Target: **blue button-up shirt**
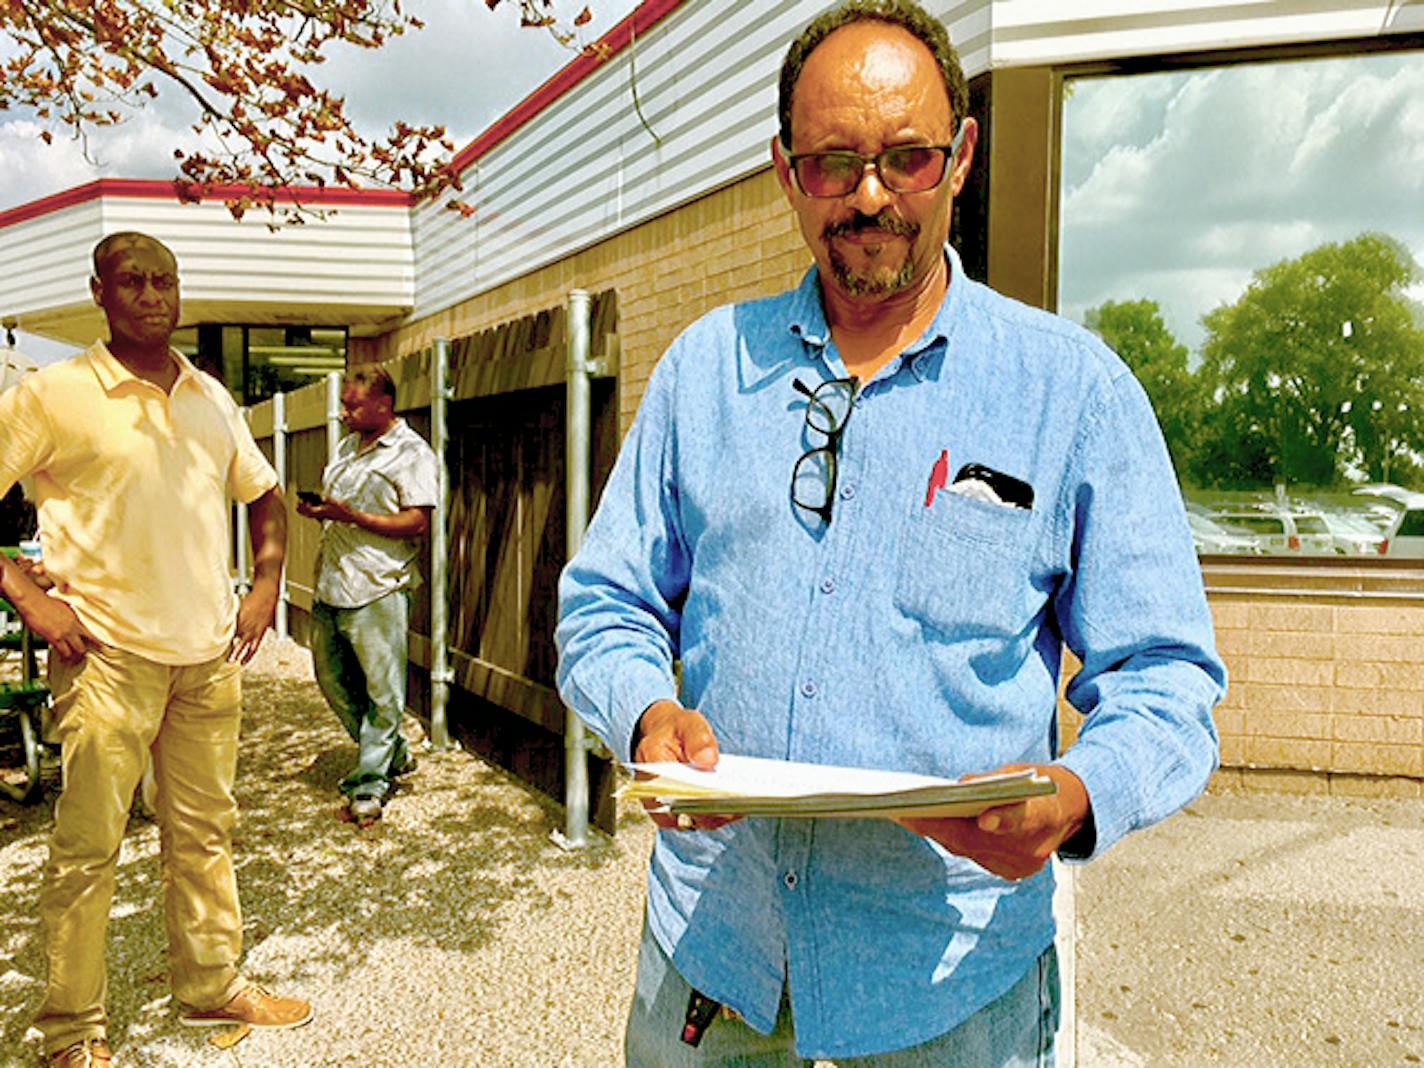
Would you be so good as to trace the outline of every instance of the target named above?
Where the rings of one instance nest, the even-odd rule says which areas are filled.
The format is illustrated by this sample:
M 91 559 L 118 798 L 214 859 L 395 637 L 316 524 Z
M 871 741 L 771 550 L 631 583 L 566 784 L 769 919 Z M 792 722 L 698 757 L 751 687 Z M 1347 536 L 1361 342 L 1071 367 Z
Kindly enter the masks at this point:
M 1218 758 L 1211 711 L 1226 685 L 1177 484 L 1148 399 L 1121 361 L 1086 331 L 971 282 L 950 249 L 951 284 L 936 318 L 922 337 L 862 386 L 841 440 L 832 522 L 793 504 L 790 475 L 799 455 L 826 440 L 805 424 L 806 399 L 792 380 L 811 386 L 846 374 L 824 317 L 814 267 L 794 292 L 717 310 L 691 325 L 656 367 L 580 552 L 562 575 L 559 684 L 564 697 L 618 756 L 627 759 L 638 718 L 653 701 L 674 698 L 706 715 L 724 752 L 952 776 L 1056 758 L 1056 700 L 1063 643 L 1083 661 L 1067 696 L 1087 716 L 1076 743 L 1057 758 L 1086 784 L 1093 812 L 1092 853 L 1178 809 L 1201 791 Z M 798 1054 L 806 1058 L 865 1055 L 921 1043 L 946 1032 L 1009 989 L 1053 939 L 1051 870 L 1012 884 L 886 821 L 742 820 L 713 832 L 659 833 L 652 857 L 647 905 L 652 932 L 687 981 L 764 1031 L 772 1030 L 784 981 L 790 990 Z M 1031 509 L 994 504 L 931 486 L 943 452 L 949 475 L 979 462 L 1032 486 Z M 672 670 L 682 660 L 681 694 Z

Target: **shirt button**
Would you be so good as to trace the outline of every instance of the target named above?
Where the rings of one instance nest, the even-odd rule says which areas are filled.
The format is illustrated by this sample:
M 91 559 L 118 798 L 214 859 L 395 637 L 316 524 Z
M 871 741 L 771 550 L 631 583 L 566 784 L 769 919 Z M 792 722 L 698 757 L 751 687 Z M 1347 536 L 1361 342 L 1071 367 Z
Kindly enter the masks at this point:
M 840 487 L 839 494 L 842 499 L 849 500 L 854 498 L 856 494 L 855 485 L 847 483 Z
M 817 684 L 811 680 L 805 680 L 801 686 L 801 692 L 805 697 L 810 698 L 815 697 L 818 691 Z
M 830 594 L 834 592 L 836 588 L 836 583 L 833 578 L 828 577 L 823 579 L 820 585 L 821 591 L 826 594 Z
M 783 880 L 784 884 L 788 890 L 794 890 L 798 883 L 798 875 L 793 871 L 788 871 L 784 876 Z

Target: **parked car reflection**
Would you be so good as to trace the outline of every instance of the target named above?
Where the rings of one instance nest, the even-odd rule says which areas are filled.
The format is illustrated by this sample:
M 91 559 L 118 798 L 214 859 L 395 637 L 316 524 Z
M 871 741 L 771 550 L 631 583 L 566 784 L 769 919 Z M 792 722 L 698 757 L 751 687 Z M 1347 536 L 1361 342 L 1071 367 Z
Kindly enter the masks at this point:
M 1365 517 L 1357 514 L 1344 512 L 1323 512 L 1323 517 L 1334 540 L 1337 551 L 1349 555 L 1383 555 L 1386 551 L 1388 540 L 1385 531 Z
M 1259 510 L 1217 513 L 1212 516 L 1219 523 L 1252 533 L 1262 552 L 1284 554 L 1335 555 L 1341 552 L 1323 515 L 1317 512 L 1298 512 L 1279 510 L 1257 509 Z
M 1197 554 L 1259 555 L 1265 552 L 1251 532 L 1238 528 L 1234 529 L 1195 511 L 1188 510 L 1188 520 Z

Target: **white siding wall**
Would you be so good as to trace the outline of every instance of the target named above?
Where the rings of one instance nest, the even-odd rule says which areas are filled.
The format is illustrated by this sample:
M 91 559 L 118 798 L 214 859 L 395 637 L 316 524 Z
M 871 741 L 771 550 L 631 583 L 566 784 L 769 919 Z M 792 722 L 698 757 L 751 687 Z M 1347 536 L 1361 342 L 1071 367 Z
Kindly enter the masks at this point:
M 101 207 L 97 200 L 42 215 L 0 229 L 0 263 L 23 264 L 23 269 L 0 272 L 0 316 L 62 307 L 89 301 L 90 253 L 101 232 Z
M 251 315 L 266 303 L 297 312 L 326 308 L 328 320 L 341 322 L 343 308 L 360 309 L 367 322 L 376 314 L 394 317 L 414 304 L 414 261 L 410 232 L 410 211 L 404 207 L 343 206 L 325 220 L 271 232 L 256 212 L 239 225 L 220 204 L 184 205 L 168 199 L 107 195 L 0 229 L 0 260 L 27 263 L 26 272 L 0 277 L 0 314 L 22 314 L 22 323 L 42 325 L 63 310 L 67 320 L 79 309 L 84 334 L 92 330 L 88 280 L 92 246 L 106 233 L 136 229 L 161 239 L 172 249 L 180 262 L 185 305 L 202 305 L 205 319 L 228 305 L 242 305 Z
M 460 198 L 477 209 L 472 219 L 447 209 L 448 197 L 415 208 L 414 222 L 416 318 L 422 318 L 547 264 L 767 166 L 769 138 L 775 133 L 776 81 L 786 46 L 803 25 L 831 4 L 823 0 L 689 0 L 638 40 L 471 166 Z M 925 0 L 925 7 L 946 23 L 970 78 L 992 67 L 1084 61 L 1133 55 L 1367 36 L 1424 29 L 1424 0 L 1050 0 Z M 659 139 L 655 141 L 635 114 L 630 86 L 634 67 L 641 112 Z
M 409 307 L 413 302 L 414 269 L 409 230 L 409 211 L 403 208 L 344 206 L 324 220 L 270 231 L 257 211 L 238 226 L 221 204 L 181 205 L 165 200 L 112 197 L 103 200 L 103 233 L 132 229 L 154 234 L 171 247 L 181 263 L 185 298 L 209 300 L 281 301 L 290 303 L 385 304 Z
M 775 79 L 786 44 L 807 18 L 805 0 L 767 0 L 709 3 L 692 0 L 471 166 L 462 198 L 476 207 L 476 216 L 465 220 L 439 203 L 416 208 L 414 226 L 417 269 L 417 318 L 551 262 L 763 167 L 774 128 Z M 634 69 L 639 104 L 652 134 L 641 122 L 631 100 Z

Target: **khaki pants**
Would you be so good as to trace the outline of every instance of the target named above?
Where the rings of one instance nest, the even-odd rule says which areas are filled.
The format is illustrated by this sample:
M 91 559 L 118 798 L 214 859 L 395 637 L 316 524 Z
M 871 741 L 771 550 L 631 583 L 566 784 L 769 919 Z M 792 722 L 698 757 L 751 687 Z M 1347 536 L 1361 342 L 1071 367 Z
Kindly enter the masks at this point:
M 72 666 L 51 658 L 54 726 L 62 747 L 63 784 L 38 908 L 47 939 L 48 981 L 46 996 L 36 1021 L 48 1053 L 105 1032 L 106 932 L 120 847 L 135 790 L 151 753 L 156 787 L 171 988 L 177 1001 L 203 1010 L 223 1004 L 243 988 L 236 966 L 241 947 L 241 920 L 229 838 L 237 815 L 233 789 L 240 721 L 240 668 L 222 658 L 192 666 L 170 667 L 106 646 Z

